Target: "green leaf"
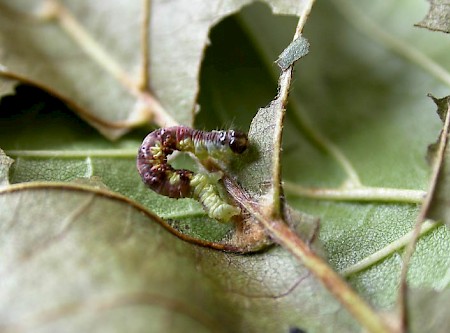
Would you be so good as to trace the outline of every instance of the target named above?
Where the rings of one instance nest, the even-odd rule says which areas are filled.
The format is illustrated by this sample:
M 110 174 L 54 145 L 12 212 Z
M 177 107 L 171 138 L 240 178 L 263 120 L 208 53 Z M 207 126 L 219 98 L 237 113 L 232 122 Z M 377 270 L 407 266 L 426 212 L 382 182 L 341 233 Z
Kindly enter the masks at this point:
M 425 157 L 427 146 L 434 140 L 441 127 L 426 96 L 429 91 L 438 91 L 446 89 L 433 75 L 408 60 L 407 55 L 391 51 L 391 46 L 345 21 L 339 16 L 330 16 L 338 6 L 345 8 L 339 1 L 336 7 L 318 3 L 304 33 L 311 43 L 311 54 L 298 64 L 286 116 L 282 169 L 285 180 L 315 189 L 326 188 L 337 188 L 348 178 L 345 169 L 313 137 L 299 120 L 309 118 L 315 132 L 320 131 L 347 157 L 356 170 L 363 184 L 378 187 L 425 190 L 428 184 L 429 170 Z M 255 12 L 244 10 L 238 23 L 242 25 L 256 47 L 263 54 L 259 62 L 233 57 L 233 46 L 238 42 L 227 42 L 226 37 L 218 40 L 207 52 L 200 100 L 207 113 L 200 112 L 198 120 L 199 126 L 214 127 L 208 117 L 214 115 L 225 123 L 232 121 L 241 126 L 245 119 L 243 115 L 245 108 L 255 108 L 268 104 L 273 93 L 264 89 L 258 83 L 272 79 L 278 74 L 272 63 L 289 42 L 289 36 L 281 35 L 279 31 L 294 31 L 295 20 L 277 20 L 262 6 L 254 7 Z M 288 192 L 288 202 L 296 208 L 321 218 L 321 231 L 320 235 L 332 266 L 339 271 L 347 268 L 390 244 L 410 231 L 419 209 L 415 204 L 367 202 L 334 202 L 298 197 L 292 192 Z M 404 2 L 384 6 L 366 2 L 359 7 L 376 14 L 376 24 L 405 43 L 419 49 L 438 63 L 450 65 L 446 49 L 438 46 L 445 42 L 445 36 L 433 35 L 409 28 L 420 9 Z M 448 255 L 450 235 L 443 226 L 421 238 L 409 272 L 410 281 L 416 286 L 435 286 L 444 280 L 450 259 Z M 366 270 L 350 277 L 350 283 L 376 306 L 384 309 L 392 307 L 395 301 L 400 269 L 398 252 L 393 251 L 390 256 Z M 219 59 L 235 59 L 232 65 L 214 66 L 214 61 L 207 57 L 213 54 Z M 267 75 L 258 70 L 262 65 L 270 70 Z M 268 173 L 267 168 L 261 177 Z M 322 15 L 328 19 L 326 24 Z M 337 37 L 330 40 L 329 35 Z
M 69 185 L 65 188 L 44 186 L 13 188 L 0 196 L 0 207 L 13 206 L 14 210 L 0 210 L 0 235 L 1 313 L 2 330 L 39 330 L 44 332 L 100 330 L 104 332 L 168 331 L 209 332 L 215 331 L 286 332 L 290 326 L 307 327 L 320 330 L 321 323 L 315 319 L 318 314 L 334 322 L 333 328 L 343 331 L 354 330 L 354 323 L 345 312 L 339 311 L 339 305 L 281 248 L 273 248 L 270 252 L 256 256 L 233 255 L 192 246 L 175 238 L 151 220 L 155 217 L 145 213 L 122 197 L 111 197 L 101 192 L 96 193 Z M 325 306 L 317 299 L 327 299 Z
M 0 123 L 0 140 L 12 155 L 16 157 L 16 162 L 10 173 L 11 183 L 58 181 L 74 181 L 78 183 L 86 183 L 96 187 L 100 183 L 112 191 L 120 193 L 144 205 L 163 218 L 183 222 L 178 227 L 182 228 L 186 222 L 190 228 L 188 232 L 194 235 L 202 234 L 202 229 L 209 238 L 217 240 L 223 238 L 231 226 L 213 223 L 211 227 L 203 228 L 205 213 L 199 203 L 190 199 L 175 200 L 157 194 L 144 186 L 136 169 L 136 160 L 137 150 L 146 132 L 137 132 L 117 142 L 112 143 L 101 137 L 91 128 L 71 114 L 69 110 L 46 95 L 31 88 L 22 87 L 16 98 L 5 99 L 1 106 L 5 116 Z M 16 108 L 39 102 L 43 103 L 34 109 L 25 110 L 23 117 L 7 117 L 8 113 L 13 115 Z M 26 105 L 17 101 L 27 101 Z M 177 163 L 186 165 L 186 161 Z

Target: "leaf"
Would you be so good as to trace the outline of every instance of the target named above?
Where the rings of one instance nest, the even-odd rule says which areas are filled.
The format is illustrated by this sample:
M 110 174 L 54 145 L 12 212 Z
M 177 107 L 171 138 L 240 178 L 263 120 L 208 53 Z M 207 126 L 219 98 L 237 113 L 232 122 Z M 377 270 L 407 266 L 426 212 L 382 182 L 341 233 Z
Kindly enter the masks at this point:
M 449 318 L 446 314 L 446 311 L 441 310 L 448 308 L 449 290 L 443 290 L 437 291 L 435 290 L 412 290 L 410 298 L 409 317 L 411 320 L 411 332 L 444 332 L 448 331 L 450 324 Z
M 57 230 L 80 201 L 86 203 L 98 189 L 82 187 L 89 192 L 72 198 L 74 189 L 64 194 L 64 186 L 52 197 L 44 187 L 43 181 L 70 181 L 97 176 L 109 189 L 145 206 L 141 209 L 128 205 L 110 193 L 97 201 L 102 212 L 93 214 L 97 205 L 88 206 L 93 216 L 84 223 L 62 259 L 56 254 L 45 264 L 11 271 L 2 308 L 2 314 L 14 304 L 18 314 L 38 293 L 40 301 L 51 301 L 50 291 L 63 291 L 69 278 L 73 297 L 83 297 L 83 290 L 100 291 L 116 289 L 120 282 L 166 291 L 169 296 L 181 294 L 193 308 L 188 310 L 215 318 L 214 332 L 229 324 L 230 331 L 264 331 L 285 332 L 294 327 L 321 332 L 332 331 L 357 332 L 361 330 L 334 299 L 310 278 L 303 279 L 303 272 L 284 250 L 274 247 L 263 253 L 239 256 L 203 249 L 180 241 L 160 228 L 153 219 L 141 215 L 150 208 L 165 218 L 179 221 L 195 234 L 218 224 L 210 223 L 199 205 L 191 200 L 176 201 L 154 195 L 141 184 L 134 165 L 134 154 L 146 132 L 134 131 L 113 143 L 103 139 L 83 122 L 52 104 L 49 112 L 42 96 L 33 102 L 28 94 L 21 95 L 20 87 L 18 96 L 2 99 L 0 141 L 3 149 L 17 161 L 9 172 L 14 192 L 0 194 L 2 216 L 14 212 L 51 215 Z M 424 158 L 426 146 L 434 140 L 441 126 L 425 97 L 425 92 L 446 90 L 435 76 L 378 41 L 339 15 L 338 6 L 318 1 L 305 33 L 314 51 L 298 65 L 286 116 L 282 160 L 283 180 L 314 188 L 331 187 L 338 188 L 348 176 L 337 160 L 317 144 L 300 124 L 298 114 L 304 110 L 316 130 L 325 135 L 350 161 L 363 183 L 370 186 L 415 189 L 425 189 L 430 174 Z M 268 7 L 257 3 L 221 23 L 214 29 L 201 71 L 200 112 L 196 118 L 196 128 L 248 127 L 256 109 L 268 104 L 275 94 L 278 68 L 272 63 L 291 40 L 296 18 L 273 17 Z M 339 271 L 383 248 L 410 231 L 418 210 L 416 205 L 397 203 L 326 201 L 298 196 L 290 191 L 286 200 L 295 208 L 321 218 L 320 237 L 331 265 Z M 426 34 L 409 26 L 422 9 L 405 1 L 387 3 L 365 1 L 354 4 L 371 13 L 370 18 L 392 35 L 413 46 L 444 67 L 449 67 L 448 51 L 442 34 Z M 407 278 L 413 286 L 434 288 L 444 284 L 450 260 L 449 231 L 441 226 L 421 238 Z M 384 260 L 348 278 L 351 285 L 378 309 L 389 312 L 395 301 L 401 262 L 399 254 L 395 252 Z M 141 309 L 128 306 L 126 315 L 102 317 L 100 323 L 93 320 L 76 330 L 87 330 L 105 325 L 124 325 L 130 321 L 115 318 L 138 318 Z M 11 228 L 10 232 L 20 232 L 8 252 L 27 245 L 27 233 L 42 232 L 45 236 L 47 223 L 33 219 L 37 228 Z M 139 227 L 138 238 L 129 238 L 135 250 L 120 254 L 123 247 L 113 242 L 103 242 L 103 236 L 120 240 L 129 217 L 129 232 Z M 166 320 L 180 313 L 172 308 L 162 316 L 143 324 L 147 326 L 179 322 Z M 83 243 L 95 243 L 90 237 L 106 246 L 86 254 Z M 21 211 L 12 209 L 28 194 L 34 198 Z M 52 205 L 43 199 L 54 200 L 55 195 L 63 209 L 56 217 Z M 97 313 L 80 305 L 80 316 L 92 318 Z M 56 325 L 75 327 L 62 319 L 49 322 L 49 331 Z M 27 274 L 32 274 L 39 283 L 27 281 Z M 100 232 L 88 228 L 102 225 Z M 154 260 L 150 275 L 145 272 Z M 71 264 L 72 257 L 84 259 Z M 80 269 L 91 263 L 94 268 Z M 42 182 L 35 186 L 24 182 Z M 219 239 L 223 234 L 212 232 Z M 82 213 L 78 221 L 86 220 Z
M 1 80 L 0 81 L 0 96 L 3 96 L 8 95 L 13 93 L 14 89 L 15 82 L 11 80 L 3 79 Z M 6 70 L 7 69 L 3 68 L 0 64 L 0 72 L 2 72 Z
M 426 217 L 450 225 L 450 213 L 448 208 L 450 201 L 448 194 L 450 189 L 448 180 L 449 168 L 448 164 L 449 158 L 448 138 L 449 134 L 449 111 L 450 106 L 449 101 L 450 97 L 446 97 L 439 99 L 434 97 L 430 95 L 430 96 L 438 107 L 437 112 L 444 124 L 438 142 L 432 146 L 432 156 L 428 159 L 430 159 L 433 167 L 436 171 L 436 179 L 434 179 L 433 190 L 429 208 L 427 212 Z
M 250 151 L 245 160 L 239 160 L 239 165 L 235 167 L 239 179 L 245 189 L 250 192 L 255 199 L 261 200 L 263 196 L 272 191 L 275 186 L 279 186 L 273 181 L 278 178 L 279 169 L 274 159 L 275 153 L 280 144 L 276 140 L 275 135 L 277 128 L 277 122 L 280 116 L 280 104 L 275 101 L 268 106 L 260 109 L 252 121 L 249 132 L 250 147 Z M 273 199 L 268 197 L 267 205 L 277 205 L 280 198 Z
M 36 112 L 32 109 L 25 110 L 23 117 L 9 118 L 7 111 L 14 113 L 14 108 L 25 106 L 16 104 L 12 98 L 8 100 L 4 99 L 0 107 L 0 111 L 5 116 L 0 124 L 5 130 L 0 132 L 0 140 L 16 158 L 16 163 L 10 173 L 10 182 L 17 183 L 35 181 L 69 181 L 88 184 L 97 188 L 99 183 L 113 191 L 127 196 L 143 204 L 163 218 L 181 222 L 180 228 L 189 227 L 192 235 L 205 234 L 207 238 L 220 239 L 229 231 L 230 226 L 214 223 L 209 228 L 202 228 L 205 214 L 199 203 L 191 199 L 175 200 L 159 195 L 145 187 L 136 171 L 136 161 L 137 149 L 145 133 L 136 133 L 117 143 L 112 143 L 98 136 L 92 129 L 76 118 L 65 108 L 46 95 L 29 88 L 19 89 L 18 100 L 26 100 L 32 104 L 39 100 L 44 102 L 41 112 Z
M 284 71 L 294 64 L 294 62 L 303 57 L 309 52 L 309 42 L 302 36 L 297 37 L 280 55 L 276 61 L 280 68 Z
M 425 95 L 431 88 L 442 89 L 442 85 L 430 74 L 405 60 L 402 54 L 398 54 L 385 45 L 373 40 L 371 35 L 363 35 L 353 26 L 343 23 L 340 16 L 327 17 L 336 7 L 318 3 L 304 33 L 312 45 L 312 52 L 297 67 L 290 101 L 287 107 L 282 165 L 283 179 L 314 188 L 337 187 L 347 178 L 345 172 L 334 159 L 320 149 L 298 123 L 298 114 L 303 114 L 347 156 L 366 185 L 411 189 L 425 189 L 428 182 L 429 170 L 424 157 L 427 145 L 434 139 L 439 129 L 439 123 L 432 113 L 422 111 L 430 108 Z M 270 80 L 270 74 L 265 76 L 255 68 L 262 66 L 273 69 L 272 62 L 289 42 L 288 36 L 283 40 L 277 31 L 294 31 L 295 20 L 279 22 L 262 6 L 255 8 L 260 16 L 252 16 L 255 12 L 243 11 L 244 20 L 239 21 L 245 28 L 254 45 L 265 54 L 260 62 L 233 58 L 232 43 L 227 44 L 226 37 L 211 46 L 211 53 L 215 46 L 217 59 L 229 59 L 236 68 L 231 65 L 215 68 L 210 58 L 208 70 L 204 67 L 204 85 L 200 99 L 202 107 L 208 105 L 208 114 L 199 113 L 198 126 L 213 127 L 206 117 L 215 115 L 225 123 L 235 118 L 235 124 L 242 126 L 245 109 L 268 104 L 272 95 L 255 83 Z M 397 203 L 330 202 L 298 197 L 293 193 L 288 193 L 288 202 L 296 208 L 322 219 L 320 236 L 332 266 L 339 270 L 343 269 L 387 246 L 410 231 L 418 211 L 416 205 Z M 394 6 L 379 6 L 365 1 L 360 7 L 377 14 L 376 23 L 403 41 L 420 49 L 441 64 L 448 64 L 447 50 L 437 46 L 445 42 L 445 36 L 435 35 L 422 38 L 417 30 L 407 28 L 419 8 L 402 3 Z M 415 285 L 434 286 L 444 279 L 450 258 L 447 254 L 450 234 L 442 227 L 421 238 L 408 276 Z M 395 301 L 400 268 L 398 252 L 394 252 L 385 260 L 350 278 L 349 282 L 378 308 L 389 309 Z M 329 35 L 338 36 L 337 40 L 329 40 Z M 320 14 L 329 19 L 326 24 Z M 243 73 L 240 77 L 235 73 L 239 70 Z
M 416 26 L 428 29 L 434 31 L 439 31 L 449 33 L 450 31 L 450 3 L 446 0 L 428 0 L 430 3 L 430 7 L 428 12 L 424 19 L 420 22 L 416 24 Z
M 192 125 L 198 86 L 197 82 L 202 53 L 207 43 L 209 29 L 222 18 L 238 10 L 250 0 L 224 4 L 217 0 L 206 6 L 202 3 L 190 3 L 188 7 L 183 1 L 170 2 L 156 1 L 152 3 L 150 34 L 150 72 L 151 86 L 163 106 L 156 101 L 149 90 L 140 88 L 142 67 L 140 39 L 140 21 L 143 2 L 135 1 L 131 3 L 120 1 L 104 3 L 93 1 L 39 1 L 30 6 L 28 1 L 2 0 L 0 15 L 0 61 L 7 69 L 0 72 L 0 77 L 16 79 L 20 82 L 32 83 L 65 100 L 77 113 L 109 138 L 117 138 L 129 128 L 153 120 L 158 126 L 166 126 L 178 123 Z M 286 0 L 272 5 L 276 12 L 296 14 L 301 11 L 302 3 Z
M 353 330 L 354 324 L 338 306 L 284 250 L 276 249 L 256 257 L 227 254 L 191 246 L 172 237 L 151 220 L 157 218 L 145 213 L 122 197 L 110 197 L 101 192 L 96 193 L 76 187 L 57 188 L 42 185 L 31 188 L 17 186 L 0 196 L 0 206 L 15 206 L 14 210 L 1 210 L 0 272 L 2 279 L 0 290 L 1 300 L 1 330 L 40 330 L 44 332 L 64 331 L 73 332 L 96 329 L 106 332 L 138 331 L 142 330 L 165 331 L 234 332 L 238 331 L 257 332 L 263 331 L 284 332 L 292 325 L 319 329 L 321 322 L 307 318 L 309 314 L 320 314 L 334 322 L 333 328 L 344 331 Z M 320 295 L 329 300 L 324 307 L 314 300 Z M 302 302 L 309 297 L 311 302 Z
M 14 161 L 6 155 L 5 155 L 4 151 L 0 149 L 0 188 L 9 185 L 9 170 Z

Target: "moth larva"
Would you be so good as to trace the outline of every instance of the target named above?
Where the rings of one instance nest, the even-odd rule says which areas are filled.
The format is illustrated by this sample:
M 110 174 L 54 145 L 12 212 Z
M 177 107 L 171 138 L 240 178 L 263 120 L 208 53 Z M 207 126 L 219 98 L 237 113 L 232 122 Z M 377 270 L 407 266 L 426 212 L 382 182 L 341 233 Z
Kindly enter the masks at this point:
M 210 217 L 226 222 L 233 216 L 240 213 L 240 209 L 229 204 L 219 195 L 218 181 L 221 177 L 216 174 L 196 174 L 190 170 L 180 169 L 174 169 L 167 161 L 168 155 L 172 154 L 175 150 L 192 153 L 200 159 L 211 157 L 218 159 L 226 159 L 233 154 L 241 154 L 246 150 L 248 143 L 247 134 L 233 130 L 223 131 L 213 131 L 209 132 L 197 130 L 183 126 L 174 126 L 155 130 L 146 136 L 139 150 L 137 160 L 137 167 L 142 179 L 145 184 L 157 193 L 173 198 L 194 198 L 202 204 Z

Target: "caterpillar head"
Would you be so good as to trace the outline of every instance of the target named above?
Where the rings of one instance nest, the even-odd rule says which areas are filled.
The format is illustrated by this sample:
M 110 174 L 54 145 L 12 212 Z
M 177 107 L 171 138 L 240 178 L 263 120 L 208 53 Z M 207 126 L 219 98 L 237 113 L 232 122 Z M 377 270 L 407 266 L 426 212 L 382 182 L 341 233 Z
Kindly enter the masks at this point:
M 244 152 L 247 148 L 248 144 L 248 138 L 246 134 L 245 133 L 232 130 L 228 130 L 230 131 L 227 131 L 227 138 L 228 144 L 231 150 L 235 153 L 240 154 Z

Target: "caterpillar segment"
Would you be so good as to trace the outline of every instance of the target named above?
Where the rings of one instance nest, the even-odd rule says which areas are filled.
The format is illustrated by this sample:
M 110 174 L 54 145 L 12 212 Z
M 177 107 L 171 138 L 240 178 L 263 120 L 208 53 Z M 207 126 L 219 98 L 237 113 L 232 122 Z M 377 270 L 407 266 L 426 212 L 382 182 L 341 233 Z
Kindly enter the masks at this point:
M 200 173 L 194 175 L 191 181 L 192 194 L 192 198 L 193 198 L 200 202 L 207 211 L 210 217 L 224 222 L 229 221 L 231 217 L 240 213 L 240 209 L 225 202 L 219 195 L 217 186 L 218 186 L 217 182 L 213 182 L 210 177 Z

